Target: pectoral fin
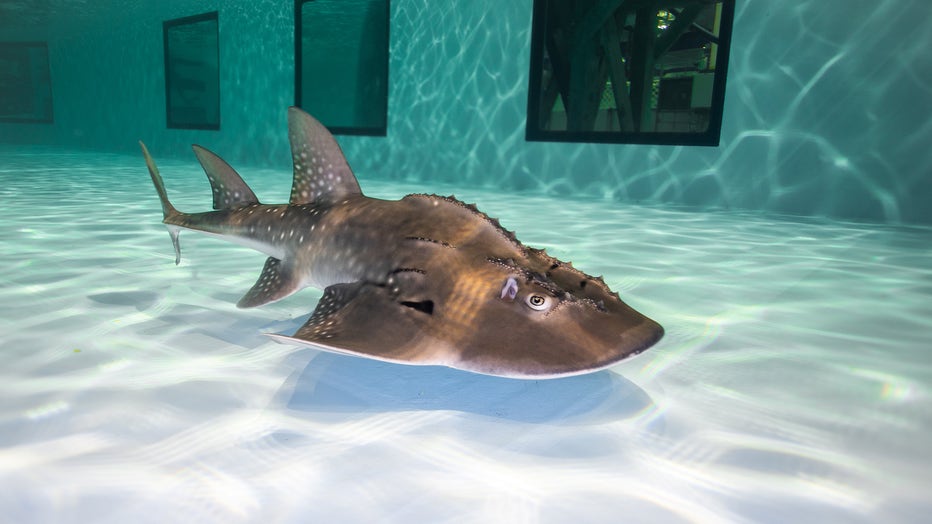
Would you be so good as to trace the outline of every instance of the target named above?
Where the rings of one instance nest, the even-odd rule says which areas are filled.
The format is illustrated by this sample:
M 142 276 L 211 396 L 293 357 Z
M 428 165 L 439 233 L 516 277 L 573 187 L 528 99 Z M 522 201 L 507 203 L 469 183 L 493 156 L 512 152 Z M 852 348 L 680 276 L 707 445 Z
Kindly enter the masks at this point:
M 259 306 L 282 299 L 300 290 L 302 286 L 299 276 L 288 266 L 278 259 L 269 256 L 259 278 L 254 285 L 241 299 L 236 306 L 240 308 L 249 308 Z
M 444 364 L 443 359 L 438 356 L 439 348 L 426 336 L 424 327 L 434 313 L 434 305 L 432 301 L 421 298 L 402 297 L 389 287 L 365 282 L 339 284 L 328 287 L 310 318 L 293 336 L 271 335 L 275 340 L 285 343 L 295 343 L 333 352 L 367 357 L 385 361 L 421 364 Z

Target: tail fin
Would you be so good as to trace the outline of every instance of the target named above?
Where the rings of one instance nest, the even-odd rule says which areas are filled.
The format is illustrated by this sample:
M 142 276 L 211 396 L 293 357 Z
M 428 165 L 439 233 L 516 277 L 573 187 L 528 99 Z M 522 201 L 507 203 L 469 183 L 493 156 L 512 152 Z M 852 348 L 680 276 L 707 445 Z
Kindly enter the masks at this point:
M 163 182 L 156 165 L 143 142 L 139 141 L 150 174 L 160 199 L 163 211 L 163 223 L 167 223 L 168 219 L 173 216 L 181 214 L 169 201 Z M 169 233 L 171 237 L 176 257 L 175 261 L 176 265 L 180 263 L 180 248 L 179 237 L 180 229 L 176 226 L 168 225 Z

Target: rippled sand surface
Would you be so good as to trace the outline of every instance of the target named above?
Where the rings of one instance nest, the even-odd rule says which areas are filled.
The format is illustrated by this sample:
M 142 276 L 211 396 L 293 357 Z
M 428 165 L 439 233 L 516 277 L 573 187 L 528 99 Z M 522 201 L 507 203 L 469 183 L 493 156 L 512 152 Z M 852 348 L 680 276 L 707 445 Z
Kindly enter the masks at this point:
M 552 381 L 512 381 L 442 369 L 390 365 L 275 344 L 261 333 L 293 331 L 312 310 L 321 292 L 308 289 L 276 305 L 240 311 L 233 304 L 255 281 L 265 256 L 226 242 L 182 233 L 182 264 L 176 268 L 157 199 L 140 157 L 6 150 L 0 151 L 0 283 L 0 515 L 10 522 L 861 522 L 924 522 L 932 512 L 929 439 L 932 423 L 932 230 L 668 209 L 473 190 L 455 191 L 517 232 L 519 238 L 606 280 L 625 300 L 665 325 L 667 336 L 651 350 L 604 372 Z M 209 186 L 191 155 L 191 162 L 159 162 L 177 207 L 196 212 L 210 208 Z M 287 200 L 290 172 L 241 170 L 264 202 Z M 360 174 L 368 195 L 396 199 L 409 192 L 452 192 L 452 188 L 375 183 Z

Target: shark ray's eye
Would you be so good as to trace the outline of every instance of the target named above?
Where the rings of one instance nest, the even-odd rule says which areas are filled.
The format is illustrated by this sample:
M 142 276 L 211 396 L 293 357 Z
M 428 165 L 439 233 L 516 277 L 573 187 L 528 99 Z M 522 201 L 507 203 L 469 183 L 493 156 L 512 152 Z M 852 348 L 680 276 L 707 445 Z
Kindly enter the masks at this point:
M 518 290 L 518 285 L 516 280 L 511 276 L 505 283 L 502 289 L 500 299 L 506 300 L 513 301 L 517 294 Z
M 550 298 L 542 295 L 534 294 L 529 294 L 525 300 L 528 306 L 533 309 L 539 311 L 547 310 L 550 306 L 551 301 Z

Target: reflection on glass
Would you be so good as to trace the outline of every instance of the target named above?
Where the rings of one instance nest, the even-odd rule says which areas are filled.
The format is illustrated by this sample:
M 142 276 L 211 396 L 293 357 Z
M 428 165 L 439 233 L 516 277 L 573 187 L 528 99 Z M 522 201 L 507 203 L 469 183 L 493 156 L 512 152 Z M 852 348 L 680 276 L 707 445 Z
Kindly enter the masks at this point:
M 296 0 L 296 104 L 315 116 L 334 133 L 344 134 L 385 135 L 387 116 L 389 0 Z
M 529 140 L 543 140 L 712 145 L 719 142 L 728 52 L 735 0 L 535 0 L 527 136 Z
M 48 48 L 46 42 L 12 42 L 8 43 L 0 43 L 0 121 L 9 122 L 36 122 L 49 123 L 53 122 L 52 98 Z
M 218 13 L 213 12 L 200 15 L 163 22 L 165 61 L 167 124 L 169 128 L 207 129 L 220 129 Z

